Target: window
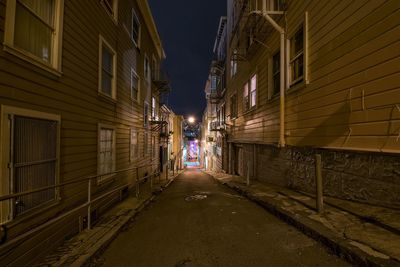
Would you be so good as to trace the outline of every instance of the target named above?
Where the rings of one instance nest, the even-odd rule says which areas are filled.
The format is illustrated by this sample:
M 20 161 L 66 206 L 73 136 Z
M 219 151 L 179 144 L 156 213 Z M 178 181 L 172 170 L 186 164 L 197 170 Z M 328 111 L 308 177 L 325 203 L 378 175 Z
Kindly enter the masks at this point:
M 131 98 L 137 101 L 139 100 L 139 77 L 136 73 L 134 69 L 132 67 L 131 72 Z
M 132 7 L 132 19 L 131 36 L 132 39 L 136 45 L 137 46 L 139 46 L 140 33 L 141 27 L 139 19 L 134 9 Z
M 108 43 L 100 35 L 99 48 L 99 93 L 106 96 L 116 99 L 116 53 Z
M 117 0 L 101 0 L 101 2 L 104 7 L 110 16 L 115 20 L 117 20 L 117 13 L 118 15 L 117 8 Z
M 156 118 L 156 101 L 155 97 L 152 97 L 152 103 L 151 112 L 151 116 L 152 120 L 155 120 Z
M 8 0 L 7 4 L 4 41 L 4 49 L 9 52 L 51 72 L 59 75 L 59 71 L 61 71 L 61 48 L 62 38 L 63 0 L 43 0 L 39 1 L 27 0 Z
M 245 111 L 249 109 L 249 91 L 248 82 L 246 82 L 243 88 L 243 101 L 244 109 Z
M 280 92 L 280 52 L 278 51 L 277 53 L 273 55 L 272 70 L 272 74 L 273 86 L 272 95 L 278 95 Z
M 0 188 L 2 194 L 20 193 L 57 184 L 58 179 L 59 161 L 59 137 L 60 117 L 56 115 L 27 110 L 5 106 L 2 106 L 3 112 L 2 120 L 4 120 L 2 131 L 2 157 L 4 161 L 2 165 L 1 174 L 1 183 Z M 49 189 L 43 191 L 19 197 L 0 203 L 1 211 L 0 210 L 1 222 L 5 222 L 10 221 L 34 209 L 50 203 L 58 199 L 58 189 Z
M 149 59 L 147 55 L 145 55 L 144 62 L 144 74 L 146 82 L 149 84 L 151 80 L 151 72 L 150 63 Z
M 257 81 L 257 75 L 255 75 L 251 78 L 250 83 L 250 108 L 257 106 L 256 105 L 256 97 Z
M 231 66 L 230 65 L 231 73 L 231 77 L 233 77 L 237 72 L 237 50 L 234 50 L 231 60 L 230 64 Z
M 110 126 L 100 125 L 99 128 L 98 159 L 98 175 L 108 174 L 98 177 L 98 182 L 100 183 L 114 175 L 109 173 L 111 173 L 115 171 L 115 142 L 115 131 L 114 127 Z
M 303 26 L 300 27 L 300 28 L 291 39 L 290 42 L 290 77 L 291 85 L 293 85 L 302 81 L 303 81 L 304 71 L 304 33 Z
M 256 106 L 256 98 L 257 80 L 257 76 L 255 73 L 250 80 L 251 81 L 246 82 L 243 88 L 243 97 L 244 111 L 246 111 Z
M 236 94 L 235 94 L 231 96 L 230 101 L 231 102 L 230 105 L 230 113 L 231 119 L 237 118 L 237 98 Z
M 138 132 L 133 129 L 131 129 L 130 134 L 130 161 L 132 162 L 139 156 L 138 147 Z
M 144 127 L 148 127 L 149 117 L 149 106 L 147 102 L 145 102 L 144 105 L 144 110 L 143 117 L 144 123 Z
M 144 132 L 143 139 L 144 137 L 143 144 L 143 157 L 148 155 L 148 132 Z

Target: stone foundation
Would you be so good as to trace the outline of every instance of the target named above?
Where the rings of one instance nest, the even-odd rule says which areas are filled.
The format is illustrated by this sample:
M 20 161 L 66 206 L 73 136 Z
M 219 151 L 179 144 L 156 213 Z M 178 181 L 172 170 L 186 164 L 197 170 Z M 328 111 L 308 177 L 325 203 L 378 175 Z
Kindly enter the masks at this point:
M 266 182 L 283 186 L 311 193 L 315 193 L 315 154 L 322 154 L 322 170 L 324 186 L 324 194 L 330 196 L 385 206 L 400 208 L 400 155 L 380 153 L 332 150 L 328 149 L 320 149 L 305 147 L 294 147 L 278 148 L 273 146 L 263 145 L 257 145 L 256 174 L 254 178 L 262 182 Z M 246 149 L 247 146 L 242 146 Z

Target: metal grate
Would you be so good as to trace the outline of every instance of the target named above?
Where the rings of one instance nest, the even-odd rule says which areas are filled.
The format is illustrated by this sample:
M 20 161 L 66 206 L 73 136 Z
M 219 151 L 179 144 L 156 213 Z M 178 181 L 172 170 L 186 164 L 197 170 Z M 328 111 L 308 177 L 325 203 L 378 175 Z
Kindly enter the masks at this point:
M 46 120 L 30 118 L 18 116 L 14 116 L 12 129 L 13 139 L 12 149 L 13 159 L 13 168 L 12 184 L 14 193 L 23 192 L 47 186 L 55 185 L 56 179 L 57 149 L 57 126 L 58 122 Z M 51 189 L 42 192 L 38 192 L 30 195 L 20 197 L 14 200 L 14 217 L 19 215 L 33 208 L 55 199 L 55 189 Z

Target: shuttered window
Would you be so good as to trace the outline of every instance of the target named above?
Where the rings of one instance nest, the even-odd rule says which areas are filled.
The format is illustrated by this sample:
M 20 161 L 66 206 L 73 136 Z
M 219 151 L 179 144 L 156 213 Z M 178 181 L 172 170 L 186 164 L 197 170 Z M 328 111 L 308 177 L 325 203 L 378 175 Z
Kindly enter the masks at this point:
M 134 69 L 132 67 L 131 72 L 131 98 L 134 100 L 138 101 L 139 95 L 139 77 L 136 73 Z

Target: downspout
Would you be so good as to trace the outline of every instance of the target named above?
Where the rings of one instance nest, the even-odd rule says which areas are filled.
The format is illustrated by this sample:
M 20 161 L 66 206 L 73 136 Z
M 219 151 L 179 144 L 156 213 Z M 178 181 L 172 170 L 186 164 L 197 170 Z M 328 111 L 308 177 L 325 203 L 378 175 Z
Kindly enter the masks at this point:
M 279 147 L 285 147 L 286 144 L 285 139 L 285 82 L 285 30 L 272 19 L 266 11 L 266 7 L 264 5 L 264 11 L 256 11 L 250 12 L 255 14 L 262 15 L 280 34 L 280 130 L 279 143 Z

